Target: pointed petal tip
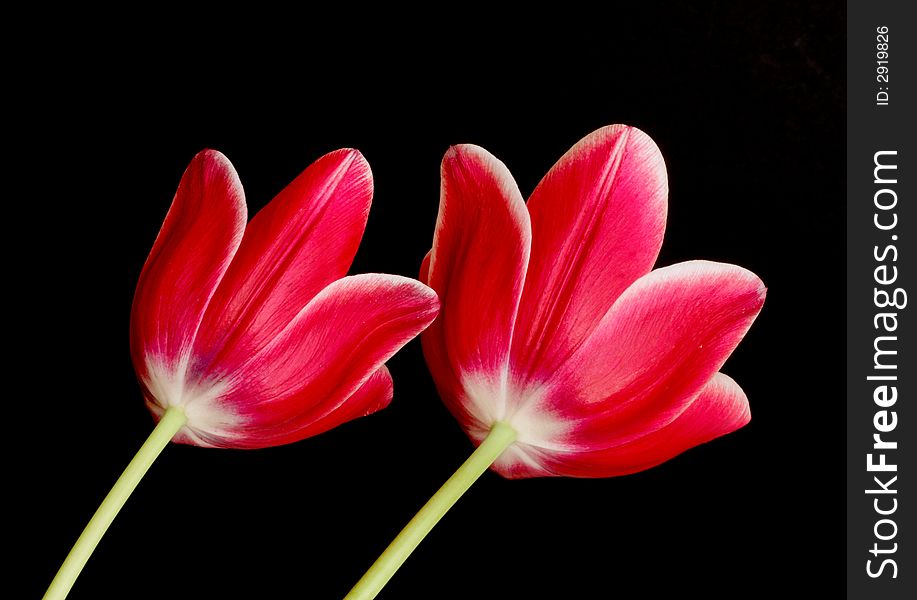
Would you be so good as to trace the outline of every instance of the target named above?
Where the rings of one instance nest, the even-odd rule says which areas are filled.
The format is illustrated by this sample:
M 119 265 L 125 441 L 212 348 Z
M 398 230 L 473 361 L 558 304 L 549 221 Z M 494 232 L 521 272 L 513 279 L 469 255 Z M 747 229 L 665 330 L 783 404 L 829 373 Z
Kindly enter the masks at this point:
M 326 160 L 337 160 L 343 168 L 355 171 L 367 178 L 367 183 L 372 187 L 372 170 L 367 160 L 360 150 L 348 147 L 338 149 L 327 153 L 314 162 L 316 163 Z
M 362 153 L 357 149 L 350 147 L 343 147 L 326 153 L 325 156 L 336 155 L 340 155 L 349 157 L 353 158 L 362 157 Z
M 624 141 L 627 147 L 640 156 L 640 162 L 646 167 L 653 167 L 650 171 L 657 182 L 660 189 L 667 193 L 668 189 L 668 181 L 665 161 L 661 151 L 654 139 L 646 132 L 634 126 L 622 124 L 612 124 L 600 128 L 583 137 L 571 150 L 577 149 L 581 151 L 603 145 L 614 145 L 620 137 L 625 136 Z
M 368 162 L 362 152 L 359 149 L 347 147 L 338 150 L 341 154 L 349 159 L 354 162 L 365 164 L 368 169 L 369 167 Z
M 198 152 L 195 156 L 196 159 L 197 157 L 204 158 L 218 158 L 226 159 L 226 157 L 223 153 L 218 150 L 211 148 L 204 148 Z
M 444 194 L 448 182 L 455 186 L 458 193 L 468 193 L 476 186 L 478 196 L 490 185 L 495 185 L 500 195 L 507 202 L 516 218 L 524 220 L 530 231 L 528 212 L 523 198 L 516 182 L 507 166 L 498 158 L 482 147 L 472 144 L 457 144 L 449 147 L 442 160 L 441 167 L 442 188 Z M 480 197 L 475 197 L 474 202 L 482 202 Z M 441 227 L 439 222 L 437 228 Z
M 687 269 L 694 272 L 695 276 L 699 278 L 713 276 L 720 276 L 728 280 L 745 285 L 750 292 L 754 292 L 762 304 L 767 294 L 768 288 L 757 274 L 746 268 L 736 264 L 697 259 L 677 263 L 656 269 L 658 271 L 670 271 L 674 273 L 682 269 Z
M 422 301 L 426 303 L 426 314 L 429 318 L 428 325 L 438 316 L 441 308 L 441 301 L 438 293 L 425 283 L 421 281 L 409 278 L 400 278 L 406 280 L 406 284 L 413 294 L 416 294 Z
M 374 192 L 374 180 L 372 170 L 365 156 L 358 149 L 350 148 L 346 148 L 342 150 L 350 161 L 349 167 L 358 172 L 365 182 L 371 196 Z
M 440 307 L 440 298 L 436 291 L 424 283 L 416 279 L 399 276 L 388 276 L 393 278 L 393 283 L 400 283 L 404 285 L 428 304 L 429 309 L 438 314 Z
M 731 421 L 731 426 L 725 427 L 721 435 L 727 434 L 742 428 L 750 422 L 751 418 L 750 404 L 745 393 L 736 381 L 729 376 L 722 372 L 717 372 L 706 385 L 704 389 L 707 393 L 714 394 L 730 400 L 727 404 L 731 404 L 731 410 L 727 411 L 727 415 L 731 412 L 732 418 L 724 417 L 724 421 Z
M 237 178 L 235 169 L 228 157 L 221 152 L 215 149 L 205 148 L 197 153 L 192 159 L 191 165 L 201 164 L 205 166 L 212 166 L 217 169 L 229 173 L 233 178 Z
M 345 277 L 356 283 L 375 286 L 384 285 L 390 296 L 399 296 L 404 299 L 413 298 L 419 310 L 418 314 L 422 321 L 426 321 L 424 328 L 434 321 L 440 310 L 440 298 L 436 291 L 424 283 L 416 279 L 402 276 L 382 273 L 367 273 Z
M 450 145 L 443 157 L 440 167 L 441 175 L 444 175 L 451 170 L 457 165 L 461 165 L 464 161 L 466 157 L 480 156 L 482 151 L 486 153 L 486 150 L 467 144 L 460 144 L 456 145 Z M 477 152 L 471 149 L 476 149 L 480 151 Z
M 456 162 L 464 162 L 469 161 L 490 166 L 491 171 L 498 173 L 502 176 L 511 176 L 505 164 L 490 152 L 484 148 L 474 144 L 464 143 L 460 144 L 451 145 L 446 152 L 442 161 L 442 170 L 444 170 L 450 165 Z
M 431 257 L 432 249 L 426 253 L 423 259 L 419 271 L 418 280 L 428 286 L 429 282 L 429 269 Z
M 329 154 L 340 153 L 341 156 L 346 158 L 351 161 L 365 167 L 367 169 L 369 169 L 369 164 L 364 155 L 359 149 L 347 147 L 349 148 L 342 148 Z
M 643 130 L 635 126 L 624 124 L 611 124 L 599 128 L 585 136 L 581 141 L 600 141 L 615 138 L 623 134 L 627 134 L 631 141 L 651 144 L 658 149 L 658 147 L 652 137 Z
M 389 406 L 393 398 L 393 381 L 389 369 L 384 364 L 372 373 L 367 379 L 333 414 L 328 416 L 342 423 L 351 419 L 368 416 Z
M 461 155 L 468 154 L 485 154 L 490 155 L 490 153 L 485 149 L 477 145 L 468 143 L 464 143 L 460 144 L 454 144 L 449 146 L 444 156 L 444 160 L 454 158 Z
M 601 127 L 585 137 L 591 137 L 593 136 L 606 138 L 626 133 L 647 138 L 651 138 L 646 132 L 636 126 L 620 123 L 615 123 Z
M 369 204 L 365 207 L 368 212 L 374 192 L 374 180 L 371 167 L 362 152 L 354 148 L 342 148 L 330 152 L 317 159 L 310 167 L 326 161 L 336 162 L 338 170 L 350 179 L 355 188 L 363 188 L 369 196 Z

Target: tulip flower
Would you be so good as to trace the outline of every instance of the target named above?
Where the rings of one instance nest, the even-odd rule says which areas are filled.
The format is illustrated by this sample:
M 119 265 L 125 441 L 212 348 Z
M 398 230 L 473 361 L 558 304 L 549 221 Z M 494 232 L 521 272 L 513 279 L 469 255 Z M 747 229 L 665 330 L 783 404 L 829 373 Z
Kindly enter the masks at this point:
M 311 165 L 246 225 L 246 206 L 240 181 L 225 156 L 209 149 L 197 154 L 184 174 L 166 219 L 140 275 L 131 315 L 131 354 L 147 405 L 159 423 L 88 525 L 48 591 L 46 598 L 64 598 L 101 536 L 147 469 L 169 440 L 201 446 L 229 448 L 258 448 L 295 442 L 387 406 L 393 395 L 392 381 L 384 362 L 431 323 L 438 311 L 438 299 L 431 289 L 415 280 L 390 275 L 370 274 L 345 277 L 365 229 L 373 191 L 370 168 L 359 151 L 344 149 L 327 154 Z
M 758 276 L 738 266 L 696 260 L 651 270 L 661 247 L 667 211 L 667 179 L 663 158 L 651 138 L 633 127 L 614 125 L 594 131 L 569 150 L 541 181 L 526 204 L 506 166 L 479 146 L 463 145 L 451 148 L 443 159 L 440 208 L 432 249 L 421 265 L 421 279 L 441 296 L 441 315 L 422 336 L 425 357 L 443 401 L 478 449 L 403 531 L 353 590 L 349 598 L 372 598 L 448 508 L 489 467 L 507 478 L 547 476 L 606 477 L 629 474 L 655 466 L 694 446 L 740 428 L 750 420 L 748 400 L 739 385 L 718 371 L 743 337 L 764 304 L 765 288 Z

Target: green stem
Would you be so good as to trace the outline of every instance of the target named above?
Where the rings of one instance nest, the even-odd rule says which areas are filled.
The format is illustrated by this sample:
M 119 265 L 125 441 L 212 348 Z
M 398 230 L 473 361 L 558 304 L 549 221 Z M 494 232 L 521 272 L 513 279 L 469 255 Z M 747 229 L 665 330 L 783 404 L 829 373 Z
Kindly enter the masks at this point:
M 186 417 L 181 408 L 173 406 L 167 409 L 153 431 L 106 496 L 69 553 L 45 594 L 44 600 L 63 600 L 68 594 L 87 561 L 102 537 L 128 498 L 151 465 L 171 439 L 186 422 Z
M 496 422 L 485 440 L 418 512 L 392 542 L 346 596 L 344 600 L 372 600 L 385 585 L 427 534 L 444 515 L 469 488 L 516 439 L 516 431 L 510 426 L 501 422 Z

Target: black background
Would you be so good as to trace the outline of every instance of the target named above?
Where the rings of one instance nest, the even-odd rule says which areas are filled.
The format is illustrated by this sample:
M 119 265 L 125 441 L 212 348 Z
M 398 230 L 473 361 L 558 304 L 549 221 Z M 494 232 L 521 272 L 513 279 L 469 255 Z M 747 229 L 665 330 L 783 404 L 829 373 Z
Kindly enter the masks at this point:
M 239 24 L 173 22 L 150 35 L 129 27 L 48 33 L 54 56 L 36 63 L 15 60 L 8 127 L 18 132 L 8 170 L 7 270 L 9 288 L 7 430 L 13 432 L 9 520 L 16 556 L 10 582 L 28 597 L 39 597 L 94 509 L 152 427 L 134 378 L 127 338 L 132 291 L 182 172 L 194 153 L 206 146 L 224 151 L 240 173 L 252 215 L 313 160 L 336 147 L 359 147 L 373 168 L 376 192 L 368 227 L 352 271 L 415 275 L 432 238 L 438 202 L 439 162 L 449 144 L 472 141 L 506 162 L 526 196 L 562 152 L 591 130 L 615 122 L 637 125 L 656 139 L 667 161 L 670 183 L 669 220 L 659 265 L 697 258 L 738 263 L 760 274 L 770 290 L 762 315 L 724 368 L 747 391 L 754 419 L 746 428 L 642 474 L 607 480 L 555 479 L 508 481 L 488 472 L 439 524 L 381 594 L 381 598 L 621 598 L 636 590 L 651 598 L 679 591 L 722 599 L 754 591 L 835 598 L 843 588 L 842 262 L 844 198 L 844 6 L 813 2 L 751 7 L 720 3 L 542 16 L 541 24 L 495 23 L 487 12 L 449 6 L 423 26 L 386 27 L 358 28 L 346 18 L 272 16 Z M 401 527 L 470 452 L 471 446 L 438 399 L 416 341 L 390 361 L 396 397 L 387 410 L 297 444 L 258 451 L 224 451 L 170 445 L 135 492 L 83 572 L 70 597 L 207 598 L 341 598 Z

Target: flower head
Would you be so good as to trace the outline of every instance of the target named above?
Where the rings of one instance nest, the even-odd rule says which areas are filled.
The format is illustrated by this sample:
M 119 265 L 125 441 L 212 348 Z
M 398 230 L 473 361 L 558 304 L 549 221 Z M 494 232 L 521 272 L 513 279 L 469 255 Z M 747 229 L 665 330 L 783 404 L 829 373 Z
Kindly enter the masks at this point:
M 507 478 L 553 475 L 595 477 L 622 475 L 652 467 L 692 447 L 739 428 L 751 419 L 746 395 L 733 380 L 718 371 L 749 328 L 764 303 L 765 288 L 758 276 L 738 266 L 696 260 L 653 270 L 665 229 L 667 194 L 666 168 L 658 148 L 646 134 L 630 126 L 614 125 L 594 131 L 569 150 L 541 181 L 526 204 L 506 166 L 482 148 L 467 144 L 450 148 L 443 161 L 440 210 L 432 248 L 421 268 L 421 278 L 441 296 L 441 315 L 422 337 L 425 356 L 443 400 L 473 441 L 480 442 L 498 420 L 515 428 L 518 437 L 493 466 Z
M 181 406 L 188 420 L 174 440 L 204 446 L 254 448 L 294 442 L 387 406 L 393 395 L 392 381 L 384 362 L 432 321 L 438 310 L 437 296 L 426 286 L 409 278 L 378 274 L 345 276 L 362 237 L 372 197 L 372 174 L 360 152 L 346 149 L 329 153 L 312 164 L 246 225 L 246 206 L 240 182 L 230 162 L 219 152 L 206 149 L 195 157 L 183 175 L 171 207 L 140 276 L 131 314 L 131 355 L 149 408 L 158 417 L 170 406 Z

